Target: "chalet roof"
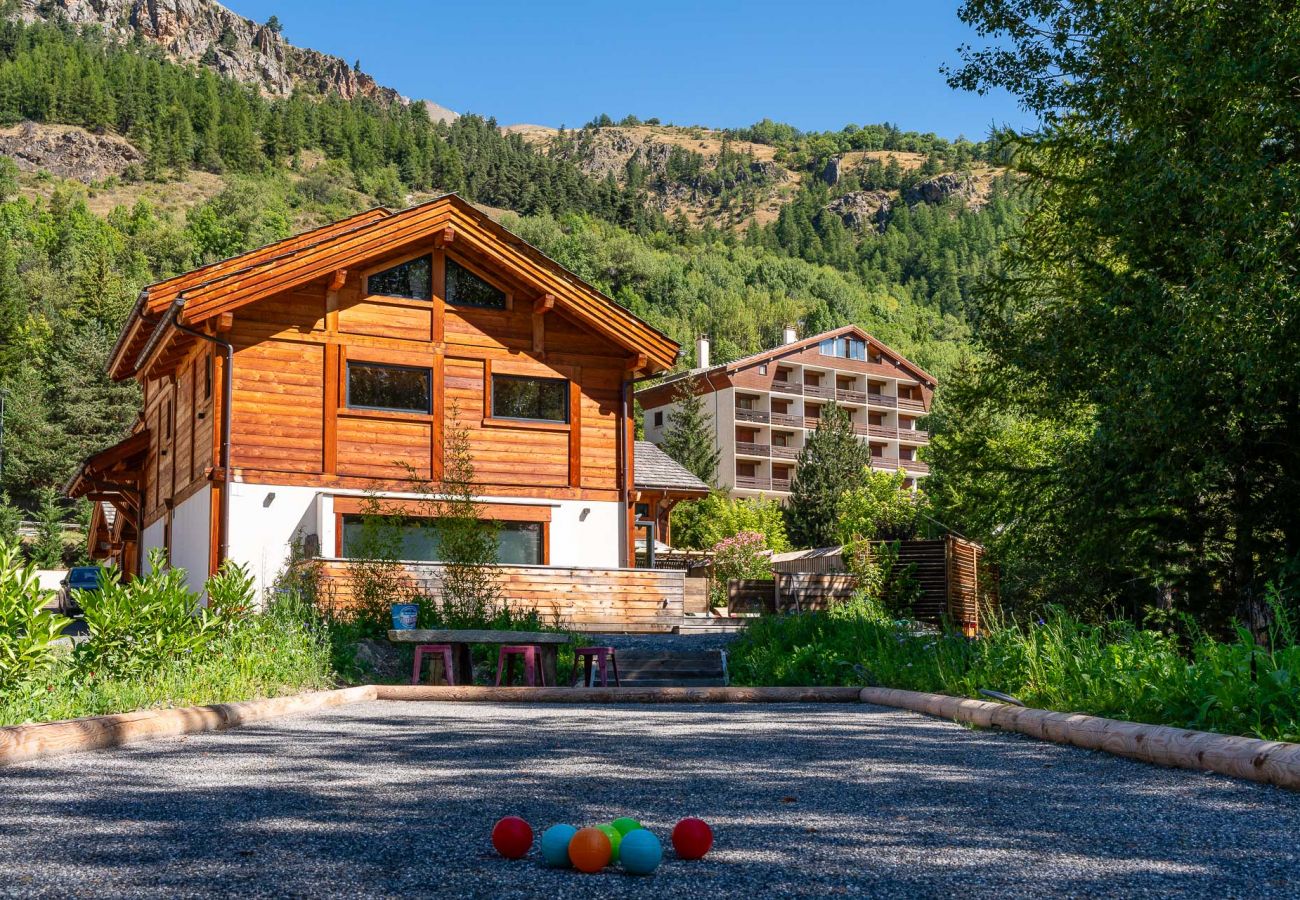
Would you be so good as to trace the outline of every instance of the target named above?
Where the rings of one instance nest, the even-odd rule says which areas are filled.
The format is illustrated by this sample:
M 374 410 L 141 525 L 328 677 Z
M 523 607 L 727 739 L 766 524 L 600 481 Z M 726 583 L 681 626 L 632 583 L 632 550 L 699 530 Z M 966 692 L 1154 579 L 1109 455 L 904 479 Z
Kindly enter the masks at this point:
M 64 488 L 64 495 L 75 498 L 93 492 L 104 483 L 119 484 L 127 479 L 136 477 L 149 447 L 149 430 L 141 430 L 119 442 L 86 458 L 80 464 Z
M 112 504 L 102 500 L 99 504 L 101 514 L 107 527 L 111 529 L 116 521 L 117 515 L 117 509 Z
M 878 347 L 887 355 L 899 362 L 931 387 L 937 384 L 935 377 L 884 343 L 856 325 L 847 325 L 789 343 L 706 368 L 696 368 L 672 375 L 642 389 L 638 393 L 654 390 L 687 379 L 734 372 L 792 352 L 796 352 L 817 344 L 826 339 L 851 334 L 859 337 Z
M 555 306 L 575 321 L 625 347 L 636 364 L 630 367 L 652 373 L 665 371 L 675 363 L 679 347 L 675 342 L 452 193 L 400 211 L 372 210 L 145 288 L 111 357 L 109 372 L 116 380 L 131 377 L 141 363 L 142 352 L 155 346 L 163 332 L 171 333 L 173 319 L 189 328 L 275 293 L 286 291 L 420 242 L 429 241 L 449 230 L 458 246 L 490 254 L 503 271 L 554 299 Z
M 705 496 L 711 491 L 708 485 L 665 453 L 653 443 L 646 441 L 636 441 L 634 452 L 634 485 L 637 490 L 687 493 Z

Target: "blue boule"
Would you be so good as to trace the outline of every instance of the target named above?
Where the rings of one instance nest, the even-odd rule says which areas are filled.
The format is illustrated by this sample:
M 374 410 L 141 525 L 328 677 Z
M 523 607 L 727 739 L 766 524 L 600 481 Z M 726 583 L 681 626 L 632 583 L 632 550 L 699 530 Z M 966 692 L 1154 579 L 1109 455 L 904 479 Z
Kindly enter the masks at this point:
M 557 824 L 548 828 L 543 832 L 541 840 L 541 851 L 544 864 L 549 867 L 556 868 L 570 867 L 571 863 L 568 851 L 570 841 L 577 832 L 576 827 L 566 824 Z
M 623 837 L 620 847 L 620 860 L 625 872 L 631 875 L 650 875 L 658 867 L 663 857 L 662 843 L 649 829 L 642 828 L 630 832 Z

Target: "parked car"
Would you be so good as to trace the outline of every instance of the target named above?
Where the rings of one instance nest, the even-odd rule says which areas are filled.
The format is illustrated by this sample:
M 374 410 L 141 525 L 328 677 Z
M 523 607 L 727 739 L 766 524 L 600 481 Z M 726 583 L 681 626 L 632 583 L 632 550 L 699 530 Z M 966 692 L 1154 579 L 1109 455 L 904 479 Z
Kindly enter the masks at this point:
M 101 566 L 83 566 L 72 568 L 60 583 L 59 609 L 62 614 L 68 616 L 82 615 L 82 610 L 73 591 L 80 590 L 98 590 L 100 586 Z

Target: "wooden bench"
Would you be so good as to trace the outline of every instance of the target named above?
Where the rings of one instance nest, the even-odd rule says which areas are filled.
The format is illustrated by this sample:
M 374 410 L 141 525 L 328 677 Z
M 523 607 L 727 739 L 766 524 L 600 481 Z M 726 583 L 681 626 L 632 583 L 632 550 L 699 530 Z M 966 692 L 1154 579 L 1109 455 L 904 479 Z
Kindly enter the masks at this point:
M 476 644 L 499 645 L 534 645 L 539 648 L 541 665 L 546 684 L 552 686 L 558 684 L 557 664 L 558 646 L 569 642 L 569 636 L 550 632 L 536 632 L 493 630 L 448 630 L 415 629 L 411 630 L 389 630 L 388 635 L 392 642 L 423 644 L 452 644 L 455 681 L 457 685 L 473 685 L 473 667 L 471 647 Z

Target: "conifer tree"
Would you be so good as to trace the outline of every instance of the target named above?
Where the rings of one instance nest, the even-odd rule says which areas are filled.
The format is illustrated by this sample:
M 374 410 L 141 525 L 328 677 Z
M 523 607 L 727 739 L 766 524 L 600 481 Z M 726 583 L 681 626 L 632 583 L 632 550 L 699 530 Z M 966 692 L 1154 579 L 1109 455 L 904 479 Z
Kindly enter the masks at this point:
M 791 488 L 791 498 L 787 510 L 788 528 L 791 540 L 797 547 L 808 548 L 827 546 L 837 543 L 837 511 L 841 496 L 850 489 L 862 483 L 865 469 L 870 463 L 870 448 L 855 435 L 848 412 L 832 403 L 826 407 L 814 432 L 810 435 L 798 458 L 798 465 Z
M 674 397 L 675 407 L 669 412 L 667 426 L 662 449 L 677 462 L 708 484 L 715 484 L 720 451 L 716 443 L 712 423 L 705 410 L 702 396 L 693 392 L 693 380 L 687 380 L 679 387 Z

